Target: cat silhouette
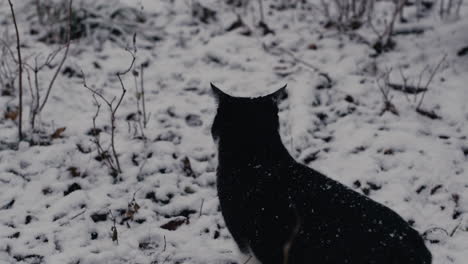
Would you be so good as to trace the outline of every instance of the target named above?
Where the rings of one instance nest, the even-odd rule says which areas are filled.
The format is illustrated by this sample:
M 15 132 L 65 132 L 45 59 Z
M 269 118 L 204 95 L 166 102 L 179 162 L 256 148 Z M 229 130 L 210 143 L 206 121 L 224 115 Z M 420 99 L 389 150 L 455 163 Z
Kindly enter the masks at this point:
M 221 211 L 227 227 L 242 253 L 252 254 L 263 264 L 393 264 L 431 264 L 432 257 L 419 233 L 394 211 L 300 163 L 296 162 L 283 145 L 279 134 L 278 101 L 286 95 L 286 86 L 269 95 L 255 98 L 236 97 L 230 96 L 211 84 L 213 93 L 217 103 L 217 111 L 212 127 L 212 136 L 217 144 L 218 152 L 217 187 Z

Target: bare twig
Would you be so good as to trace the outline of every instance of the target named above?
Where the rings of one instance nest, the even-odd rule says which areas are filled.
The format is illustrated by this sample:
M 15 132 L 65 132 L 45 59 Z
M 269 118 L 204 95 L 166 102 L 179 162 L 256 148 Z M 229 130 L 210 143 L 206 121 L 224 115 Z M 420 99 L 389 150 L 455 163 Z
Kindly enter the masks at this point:
M 452 237 L 453 237 L 453 236 L 456 232 L 460 226 L 461 224 L 461 220 L 454 228 L 450 233 L 449 236 Z
M 98 156 L 102 158 L 102 159 L 108 167 L 109 168 L 113 171 L 117 170 L 114 164 L 114 162 L 111 156 L 106 153 L 108 152 L 104 150 L 100 142 L 99 133 L 99 132 L 96 126 L 96 120 L 99 114 L 101 105 L 99 103 L 97 99 L 95 94 L 93 94 L 93 98 L 96 104 L 96 112 L 92 119 L 93 123 L 93 130 L 91 134 L 94 136 L 94 142 L 96 146 L 98 152 Z
M 35 87 L 35 94 L 30 94 L 33 98 L 33 102 L 31 106 L 31 114 L 30 121 L 33 132 L 35 128 L 35 121 L 37 116 L 41 113 L 45 106 L 47 102 L 55 81 L 63 66 L 65 61 L 66 61 L 70 45 L 71 37 L 71 30 L 72 22 L 71 24 L 72 14 L 72 0 L 70 0 L 68 8 L 67 31 L 67 41 L 64 47 L 59 48 L 50 53 L 42 64 L 38 66 L 38 59 L 40 56 L 38 54 L 35 58 L 34 68 L 27 63 L 24 65 L 34 71 Z M 50 65 L 57 55 L 65 47 L 65 50 L 63 56 L 53 76 L 48 85 L 44 99 L 43 99 L 41 103 L 41 97 L 39 88 L 38 75 L 41 70 L 46 66 L 50 66 Z
M 105 157 L 105 160 L 107 160 L 107 164 L 112 171 L 113 174 L 118 174 L 122 173 L 117 151 L 115 145 L 116 119 L 116 113 L 120 106 L 126 93 L 125 85 L 122 80 L 121 76 L 126 74 L 131 71 L 134 65 L 136 58 L 134 53 L 136 50 L 135 41 L 136 35 L 133 35 L 134 50 L 126 49 L 132 56 L 132 60 L 129 68 L 123 71 L 115 73 L 118 79 L 122 90 L 122 92 L 118 100 L 116 105 L 114 107 L 115 97 L 111 100 L 110 100 L 105 97 L 99 92 L 91 88 L 87 85 L 86 80 L 84 73 L 82 74 L 83 82 L 83 86 L 87 89 L 92 92 L 94 99 L 96 95 L 105 102 L 109 109 L 110 114 L 111 132 L 111 140 L 110 147 L 112 151 L 112 157 Z M 102 148 L 96 143 L 98 150 Z M 95 123 L 95 117 L 92 122 Z M 117 175 L 113 175 L 114 177 Z
M 328 20 L 330 25 L 336 26 L 338 30 L 344 32 L 356 29 L 363 25 L 371 17 L 374 10 L 373 6 L 374 0 L 363 0 L 359 1 L 359 6 L 357 0 L 339 0 L 329 1 L 321 0 L 322 9 L 325 16 Z M 332 2 L 333 10 L 335 12 L 330 12 L 330 2 Z
M 202 211 L 204 203 L 204 199 L 202 199 L 199 211 L 199 217 L 203 216 L 202 215 Z
M 71 29 L 72 21 L 71 23 L 72 17 L 72 0 L 69 1 L 69 5 L 68 12 L 69 10 L 68 19 L 68 25 L 67 42 L 65 51 L 61 61 L 54 74 L 50 82 L 44 99 L 41 105 L 38 110 L 40 112 L 42 111 L 46 104 L 48 99 L 54 83 L 65 61 L 67 57 L 70 45 L 71 33 Z
M 120 98 L 115 108 L 114 109 L 110 108 L 111 112 L 111 144 L 113 155 L 115 159 L 117 165 L 118 173 L 122 173 L 119 160 L 118 157 L 115 146 L 115 115 L 125 95 L 126 91 L 125 87 L 119 74 L 117 74 L 117 76 L 120 82 L 122 90 L 122 93 Z M 136 57 L 132 58 L 135 59 L 135 58 Z M 133 66 L 133 61 L 132 64 Z
M 143 114 L 143 121 L 144 127 L 145 129 L 149 120 L 149 116 L 147 116 L 146 108 L 145 103 L 145 99 L 144 80 L 144 68 L 142 64 L 140 67 L 140 82 L 141 98 Z
M 86 209 L 81 212 L 72 217 L 68 220 L 67 220 L 64 222 L 60 223 L 60 226 L 64 226 L 70 223 L 71 220 L 73 220 L 82 215 L 86 212 Z
M 279 52 L 284 53 L 288 55 L 296 62 L 304 65 L 305 66 L 318 73 L 318 75 L 324 77 L 327 81 L 329 86 L 333 85 L 333 81 L 328 73 L 322 71 L 316 66 L 306 61 L 301 59 L 298 57 L 291 51 L 287 49 L 280 47 L 278 49 Z M 268 47 L 264 46 L 263 45 L 264 50 L 268 52 Z
M 143 108 L 145 107 L 144 105 L 143 84 L 143 80 L 141 79 L 143 66 L 142 68 L 141 66 L 141 70 L 140 74 L 135 70 L 133 71 L 136 93 L 135 92 L 137 111 L 137 119 L 132 121 L 136 121 L 134 122 L 138 123 L 134 125 L 135 129 L 135 134 L 138 134 L 138 126 L 140 131 L 140 135 L 143 139 L 147 139 L 146 138 L 144 131 L 145 127 L 146 129 L 145 118 L 145 110 L 142 111 L 140 105 L 141 103 Z M 140 77 L 140 84 L 141 88 L 137 87 L 139 86 L 137 78 L 139 75 Z M 130 120 L 129 122 L 129 132 L 130 130 Z
M 393 14 L 392 12 L 392 17 L 390 21 L 387 25 L 383 35 L 384 38 L 382 43 L 383 45 L 387 45 L 390 43 L 392 34 L 393 34 L 394 26 L 397 16 L 402 12 L 406 2 L 408 1 L 406 0 L 395 0 L 395 8 Z
M 408 80 L 406 76 L 405 76 L 403 72 L 402 67 L 398 67 L 400 75 L 402 79 L 403 84 L 402 88 L 403 87 L 402 91 L 404 92 L 405 97 L 408 102 L 410 102 L 409 95 L 408 97 L 408 93 L 410 90 L 408 84 Z M 390 84 L 389 82 L 389 86 L 395 89 L 395 86 L 392 86 L 391 82 Z M 417 86 L 414 91 L 417 91 L 417 87 L 418 88 Z M 412 89 L 411 91 L 413 91 Z
M 388 50 L 392 48 L 394 43 L 392 39 L 394 29 L 394 25 L 398 16 L 398 14 L 402 14 L 405 4 L 408 0 L 394 0 L 395 7 L 391 16 L 390 21 L 385 23 L 385 29 L 381 34 L 374 26 L 371 19 L 369 19 L 368 23 L 376 35 L 377 36 L 377 40 L 373 46 L 373 47 L 378 54 L 382 53 L 384 51 Z
M 132 60 L 130 66 L 125 70 L 121 72 L 117 72 L 116 74 L 117 76 L 122 75 L 124 75 L 131 71 L 131 70 L 133 67 L 134 63 L 136 59 L 136 58 L 135 54 L 137 50 L 136 49 L 136 33 L 134 33 L 132 39 L 133 46 L 133 50 L 131 50 L 128 48 L 124 49 L 132 55 Z
M 93 118 L 93 127 L 94 131 L 95 143 L 97 147 L 98 153 L 101 157 L 105 161 L 107 166 L 111 169 L 113 173 L 117 173 L 118 174 L 122 172 L 118 158 L 117 152 L 115 148 L 115 140 L 114 142 L 115 134 L 115 112 L 118 107 L 114 108 L 113 104 L 114 100 L 110 101 L 107 99 L 100 93 L 92 89 L 86 84 L 86 79 L 83 73 L 83 83 L 84 87 L 91 91 L 93 93 L 93 97 L 95 101 L 97 106 L 97 110 L 95 115 Z M 96 120 L 99 113 L 100 105 L 97 100 L 96 96 L 100 97 L 107 105 L 109 107 L 111 124 L 111 146 L 113 155 L 111 156 L 106 153 L 102 147 L 100 143 L 99 137 L 96 126 Z M 119 101 L 119 106 L 125 94 L 125 89 Z
M 438 71 L 440 67 L 445 60 L 447 56 L 447 54 L 445 54 L 434 69 L 430 70 L 429 71 L 430 75 L 424 87 L 425 91 L 421 94 L 423 95 L 421 96 L 417 106 L 416 109 L 420 109 L 429 85 L 432 81 L 434 77 Z
M 72 217 L 70 220 L 72 220 L 85 213 L 86 211 L 87 210 L 83 210 L 83 211 Z
M 386 111 L 388 111 L 398 116 L 399 114 L 395 106 L 391 101 L 391 99 L 389 95 L 390 91 L 389 81 L 389 77 L 392 70 L 391 68 L 385 71 L 382 76 L 377 79 L 376 82 L 377 85 L 382 94 L 384 102 L 384 105 L 379 115 L 383 115 Z M 381 86 L 380 81 L 383 80 L 383 84 Z
M 106 99 L 103 95 L 95 90 L 94 90 L 87 85 L 86 79 L 85 75 L 83 71 L 81 71 L 82 73 L 83 79 L 82 77 L 83 81 L 83 86 L 93 93 L 93 95 L 95 95 L 101 98 L 108 106 L 111 105 L 111 102 Z
M 19 107 L 18 112 L 19 116 L 18 123 L 18 141 L 22 141 L 23 138 L 22 133 L 22 116 L 23 108 L 22 99 L 23 95 L 22 78 L 23 67 L 22 63 L 21 52 L 20 40 L 18 27 L 14 10 L 11 0 L 8 0 L 10 7 L 13 19 L 13 21 L 15 28 L 17 44 L 17 49 L 19 73 L 19 94 L 18 98 L 19 102 L 18 103 Z

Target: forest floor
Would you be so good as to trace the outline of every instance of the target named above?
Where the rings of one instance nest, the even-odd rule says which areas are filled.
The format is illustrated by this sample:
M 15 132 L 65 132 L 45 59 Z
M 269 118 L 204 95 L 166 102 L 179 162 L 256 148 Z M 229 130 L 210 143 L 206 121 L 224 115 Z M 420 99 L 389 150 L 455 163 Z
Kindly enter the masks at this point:
M 254 25 L 259 21 L 257 2 L 253 0 L 247 8 L 236 8 L 215 0 L 192 1 L 201 4 L 208 9 L 180 0 L 101 1 L 75 0 L 73 9 L 93 11 L 96 31 L 71 42 L 68 56 L 33 131 L 30 125 L 34 74 L 24 72 L 24 132 L 27 140 L 17 145 L 17 92 L 3 88 L 0 100 L 0 263 L 243 263 L 249 258 L 239 254 L 222 219 L 216 192 L 216 150 L 209 130 L 217 107 L 209 89 L 211 81 L 231 95 L 254 96 L 266 94 L 288 84 L 288 98 L 281 107 L 280 117 L 282 138 L 290 153 L 299 161 L 395 210 L 425 236 L 436 263 L 465 264 L 468 257 L 468 2 L 462 5 L 460 19 L 445 21 L 433 10 L 420 19 L 415 19 L 413 7 L 406 7 L 406 23 L 396 22 L 394 39 L 396 46 L 380 55 L 370 45 L 378 35 L 368 26 L 346 33 L 327 26 L 318 0 L 283 9 L 277 0 L 264 1 L 265 22 L 274 33 L 266 34 L 265 29 Z M 47 32 L 54 32 L 59 24 L 41 27 L 32 1 L 14 1 L 24 61 L 32 66 L 36 57 L 41 61 L 64 44 L 54 44 Z M 115 113 L 115 147 L 122 173 L 111 175 L 107 160 L 112 160 L 110 111 L 106 103 L 83 85 L 83 76 L 87 85 L 116 106 L 123 90 L 116 73 L 125 71 L 131 64 L 134 55 L 136 60 L 131 71 L 121 76 L 127 92 Z M 3 43 L 16 55 L 16 41 L 8 1 L 0 1 L 0 20 Z M 63 47 L 52 63 L 39 72 L 38 84 L 42 98 L 64 51 Z M 14 72 L 17 66 L 3 47 L 1 60 Z M 145 91 L 146 128 L 142 120 L 141 82 Z M 230 30 L 237 18 L 238 13 L 245 25 Z M 408 85 L 426 90 L 400 89 L 406 80 Z M 409 29 L 419 29 L 418 33 L 405 34 Z M 100 153 L 96 143 L 98 138 L 104 153 Z M 385 14 L 389 7 L 382 6 L 380 11 Z M 376 32 L 383 31 L 376 23 Z M 98 113 L 96 101 L 101 105 Z

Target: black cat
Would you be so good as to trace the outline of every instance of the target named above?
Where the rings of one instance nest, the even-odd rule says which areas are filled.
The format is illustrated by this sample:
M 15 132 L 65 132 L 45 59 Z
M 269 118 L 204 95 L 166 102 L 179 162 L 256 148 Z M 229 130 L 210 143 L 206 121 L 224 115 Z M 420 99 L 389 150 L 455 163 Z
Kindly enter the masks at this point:
M 285 87 L 272 94 L 256 98 L 242 98 L 229 96 L 213 85 L 212 89 L 218 104 L 217 113 L 212 126 L 212 135 L 218 146 L 217 186 L 222 213 L 228 228 L 240 249 L 244 253 L 253 253 L 258 260 L 264 264 L 375 264 L 431 264 L 432 257 L 419 233 L 413 229 L 394 211 L 295 161 L 284 147 L 279 134 L 278 108 L 277 104 L 280 97 L 285 94 Z

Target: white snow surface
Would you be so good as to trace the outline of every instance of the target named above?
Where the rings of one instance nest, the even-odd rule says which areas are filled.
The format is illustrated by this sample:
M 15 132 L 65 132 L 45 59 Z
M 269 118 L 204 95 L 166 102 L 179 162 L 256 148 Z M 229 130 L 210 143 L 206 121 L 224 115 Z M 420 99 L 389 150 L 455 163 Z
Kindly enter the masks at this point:
M 134 137 L 134 123 L 125 120 L 128 115 L 137 111 L 134 80 L 131 73 L 122 76 L 127 92 L 117 113 L 116 146 L 123 173 L 115 181 L 104 164 L 96 160 L 97 150 L 89 134 L 96 108 L 90 91 L 83 87 L 82 78 L 60 74 L 47 104 L 40 116 L 39 129 L 49 136 L 59 127 L 67 127 L 61 137 L 44 146 L 22 142 L 16 150 L 11 147 L 17 140 L 17 123 L 0 116 L 0 263 L 244 263 L 249 257 L 239 254 L 221 216 L 216 190 L 216 149 L 209 132 L 216 109 L 209 87 L 210 81 L 234 96 L 260 96 L 271 92 L 288 83 L 289 98 L 281 104 L 280 118 L 283 141 L 293 156 L 311 167 L 393 209 L 422 233 L 428 230 L 428 246 L 433 254 L 435 264 L 451 263 L 464 264 L 468 258 L 468 56 L 458 56 L 456 51 L 468 45 L 468 2 L 463 4 L 460 20 L 443 22 L 436 14 L 405 25 L 397 23 L 397 28 L 422 25 L 427 29 L 422 35 L 395 35 L 396 48 L 373 59 L 370 47 L 332 29 L 323 28 L 324 17 L 318 9 L 320 1 L 311 1 L 311 11 L 299 7 L 277 11 L 268 7 L 281 1 L 265 1 L 266 22 L 276 33 L 263 36 L 253 23 L 258 20 L 258 8 L 254 0 L 247 9 L 229 7 L 221 1 L 198 1 L 217 12 L 218 22 L 203 24 L 191 16 L 191 1 L 175 0 L 123 0 L 110 2 L 117 7 L 133 6 L 147 16 L 147 21 L 136 29 L 136 65 L 147 62 L 144 77 L 147 112 L 152 114 L 145 132 L 147 141 Z M 71 42 L 70 53 L 65 66 L 85 73 L 87 83 L 108 98 L 120 96 L 121 86 L 114 72 L 126 70 L 132 58 L 122 45 L 89 37 Z M 440 118 L 432 119 L 415 112 L 419 97 L 392 90 L 390 95 L 399 115 L 386 112 L 381 115 L 383 100 L 376 81 L 386 68 L 393 68 L 389 81 L 403 83 L 398 68 L 415 84 L 426 65 L 434 67 L 446 53 L 446 58 L 425 95 L 422 108 L 436 113 Z M 32 1 L 15 1 L 24 57 L 30 59 L 40 53 L 44 56 L 59 46 L 42 44 L 28 32 Z M 110 138 L 109 111 L 101 100 L 101 111 L 96 121 L 102 144 L 108 146 Z M 8 1 L 0 1 L 0 29 L 10 35 L 11 49 L 16 52 Z M 252 36 L 241 35 L 240 30 L 224 31 L 236 18 L 237 12 L 252 29 Z M 333 81 L 331 89 L 316 89 L 325 79 L 316 71 L 280 49 L 289 50 L 297 59 L 313 65 L 329 75 Z M 93 221 L 91 215 L 106 215 L 110 210 L 116 219 L 118 242 L 112 241 L 111 230 L 113 223 L 109 214 L 104 221 Z M 128 223 L 121 223 L 133 196 L 140 208 Z M 25 87 L 25 134 L 31 135 L 28 119 L 31 100 L 29 89 Z M 0 112 L 16 104 L 16 97 L 0 95 Z M 166 230 L 163 225 L 176 219 L 183 223 L 175 230 Z M 44 70 L 39 80 L 46 85 L 54 70 Z M 374 37 L 372 29 L 364 28 L 357 31 L 371 41 Z M 187 156 L 195 176 L 187 176 L 183 164 Z M 65 195 L 72 184 L 77 184 L 82 188 Z M 161 41 L 150 41 L 149 35 L 161 36 Z M 75 5 L 85 5 L 93 2 L 75 0 Z M 131 45 L 131 35 L 123 42 Z M 429 79 L 425 73 L 422 84 Z

